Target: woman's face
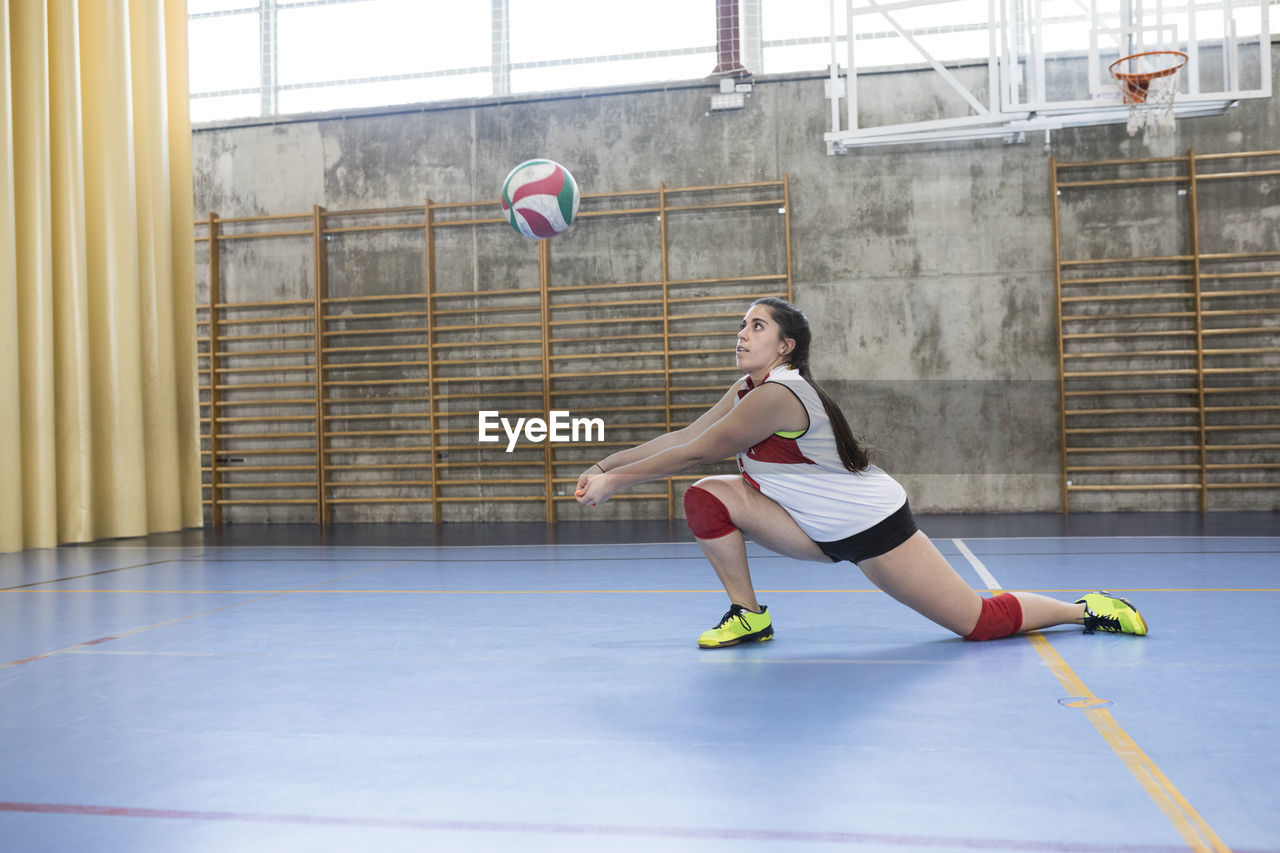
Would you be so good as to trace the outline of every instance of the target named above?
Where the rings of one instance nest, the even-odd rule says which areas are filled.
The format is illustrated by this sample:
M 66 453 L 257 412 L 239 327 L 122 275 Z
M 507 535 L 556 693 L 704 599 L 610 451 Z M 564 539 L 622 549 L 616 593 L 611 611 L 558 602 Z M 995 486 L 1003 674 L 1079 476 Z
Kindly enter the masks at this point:
M 744 317 L 737 339 L 736 362 L 739 369 L 754 376 L 763 374 L 773 367 L 786 361 L 786 356 L 793 347 L 793 342 L 782 338 L 780 329 L 767 305 L 758 304 L 752 306 Z

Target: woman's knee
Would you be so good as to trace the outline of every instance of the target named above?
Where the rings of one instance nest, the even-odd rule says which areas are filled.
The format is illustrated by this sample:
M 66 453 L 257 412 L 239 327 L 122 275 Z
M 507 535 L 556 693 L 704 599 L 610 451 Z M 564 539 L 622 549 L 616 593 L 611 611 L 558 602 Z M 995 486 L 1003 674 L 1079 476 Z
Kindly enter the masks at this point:
M 700 539 L 713 539 L 722 537 L 731 533 L 738 529 L 732 518 L 726 500 L 733 502 L 729 492 L 730 487 L 712 476 L 700 480 L 686 489 L 683 499 L 686 522 L 696 537 Z

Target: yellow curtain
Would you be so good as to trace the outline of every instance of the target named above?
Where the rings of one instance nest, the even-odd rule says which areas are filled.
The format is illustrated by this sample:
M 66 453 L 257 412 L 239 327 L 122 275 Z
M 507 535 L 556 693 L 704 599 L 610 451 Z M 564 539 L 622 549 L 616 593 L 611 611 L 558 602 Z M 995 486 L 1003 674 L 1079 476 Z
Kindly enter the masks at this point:
M 202 524 L 194 322 L 191 165 L 186 62 L 186 0 L 5 0 L 0 29 L 0 349 L 0 552 L 173 530 Z

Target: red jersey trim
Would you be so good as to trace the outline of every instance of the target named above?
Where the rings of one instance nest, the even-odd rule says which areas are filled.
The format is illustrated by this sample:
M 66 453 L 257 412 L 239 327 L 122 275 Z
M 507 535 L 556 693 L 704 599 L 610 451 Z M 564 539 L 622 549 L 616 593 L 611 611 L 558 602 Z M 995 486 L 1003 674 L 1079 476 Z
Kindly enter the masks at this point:
M 746 455 L 750 458 L 764 463 L 787 464 L 817 464 L 807 457 L 800 451 L 797 439 L 786 438 L 773 434 L 748 450 Z

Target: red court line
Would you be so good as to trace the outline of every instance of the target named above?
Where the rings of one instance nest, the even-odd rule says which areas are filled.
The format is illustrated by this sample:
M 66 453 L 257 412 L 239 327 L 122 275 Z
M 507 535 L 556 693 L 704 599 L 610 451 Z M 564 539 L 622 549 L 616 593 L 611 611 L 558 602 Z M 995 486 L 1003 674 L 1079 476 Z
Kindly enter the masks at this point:
M 1076 853 L 1185 853 L 1185 846 L 992 839 L 825 831 L 639 826 L 618 825 L 447 820 L 163 809 L 47 803 L 0 802 L 0 812 L 83 816 L 254 823 L 382 829 L 559 835 L 596 835 L 614 837 L 645 837 L 806 843 L 908 847 L 938 847 L 983 850 L 1040 851 Z M 1236 853 L 1280 853 L 1275 850 L 1244 850 L 1236 847 Z

